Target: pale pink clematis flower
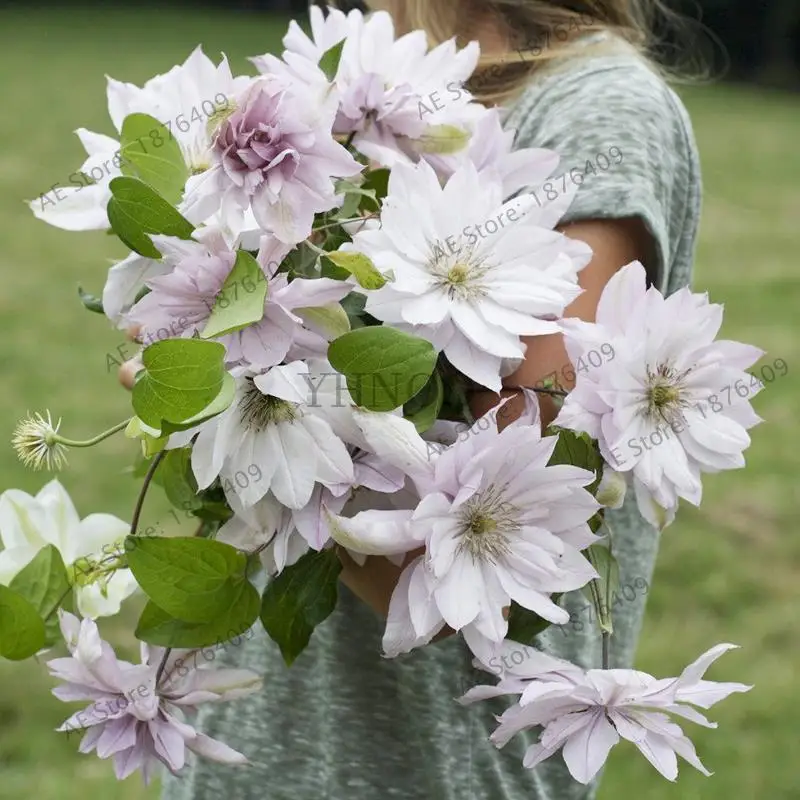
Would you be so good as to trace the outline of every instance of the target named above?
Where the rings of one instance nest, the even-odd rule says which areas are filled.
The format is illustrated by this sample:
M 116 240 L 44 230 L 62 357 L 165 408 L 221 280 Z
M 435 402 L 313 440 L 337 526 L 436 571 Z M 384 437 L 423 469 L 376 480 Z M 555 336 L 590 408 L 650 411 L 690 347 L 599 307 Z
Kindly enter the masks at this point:
M 674 781 L 678 775 L 677 754 L 705 775 L 711 775 L 698 758 L 693 745 L 671 716 L 681 717 L 710 728 L 717 727 L 694 707 L 706 709 L 735 692 L 747 692 L 753 687 L 738 683 L 720 683 L 701 679 L 709 666 L 724 653 L 737 647 L 731 644 L 720 644 L 710 649 L 685 669 L 679 677 L 659 680 L 646 673 L 630 669 L 586 670 L 513 642 L 505 642 L 503 656 L 506 667 L 501 682 L 495 686 L 478 686 L 467 692 L 461 702 L 468 703 L 502 695 L 521 694 L 519 701 L 498 718 L 500 724 L 490 739 L 501 748 L 518 732 L 543 726 L 540 741 L 528 748 L 523 761 L 525 767 L 532 768 L 562 749 L 564 760 L 572 776 L 582 784 L 588 784 L 603 766 L 612 747 L 622 738 L 632 742 L 655 768 L 669 780 Z M 525 658 L 514 657 L 524 649 Z
M 339 96 L 339 106 L 333 132 L 340 135 L 354 134 L 352 145 L 373 161 L 388 167 L 417 160 L 416 144 L 435 126 L 447 125 L 464 130 L 482 111 L 463 86 L 476 67 L 479 55 L 477 41 L 458 51 L 454 38 L 430 50 L 424 32 L 417 30 L 396 38 L 392 17 L 381 10 L 366 17 L 357 9 L 346 14 L 331 7 L 326 17 L 317 6 L 310 8 L 312 38 L 308 36 L 294 23 L 284 39 L 283 62 L 273 56 L 265 55 L 251 59 L 261 72 L 273 74 L 290 74 L 307 83 L 318 97 L 324 88 L 326 80 L 318 65 L 324 53 L 344 39 L 344 46 L 333 83 Z
M 174 774 L 185 765 L 187 749 L 203 757 L 225 764 L 247 764 L 246 757 L 224 744 L 196 730 L 184 721 L 185 712 L 192 712 L 201 703 L 235 700 L 260 689 L 261 679 L 255 673 L 240 669 L 211 669 L 191 656 L 194 651 L 172 650 L 157 681 L 157 675 L 164 653 L 162 648 L 141 644 L 141 664 L 137 665 L 118 659 L 110 645 L 101 639 L 96 624 L 89 619 L 80 620 L 72 614 L 59 610 L 60 626 L 71 655 L 46 662 L 51 674 L 65 682 L 53 690 L 54 695 L 65 702 L 91 701 L 91 705 L 69 717 L 57 730 L 63 732 L 87 730 L 79 746 L 82 753 L 96 752 L 100 758 L 113 757 L 117 778 L 121 780 L 141 769 L 145 783 L 149 782 L 159 761 Z
M 354 476 L 352 482 L 329 486 L 316 485 L 309 501 L 303 508 L 293 509 L 282 505 L 270 492 L 251 507 L 244 506 L 233 490 L 225 493 L 235 515 L 221 527 L 216 538 L 239 549 L 252 552 L 259 550 L 261 563 L 270 575 L 279 574 L 286 567 L 295 563 L 310 550 L 320 551 L 331 543 L 330 515 L 353 514 L 351 500 L 359 489 L 369 489 L 372 497 L 389 495 L 402 489 L 406 478 L 401 471 L 384 463 L 375 455 L 356 449 L 351 454 Z M 363 565 L 366 555 L 355 551 L 347 551 L 356 562 Z
M 554 424 L 586 433 L 598 440 L 603 457 L 614 470 L 631 475 L 639 508 L 647 520 L 660 529 L 673 520 L 680 498 L 699 505 L 702 493 L 701 474 L 744 467 L 743 451 L 751 444 L 747 430 L 761 421 L 749 402 L 764 384 L 746 372 L 764 353 L 756 347 L 727 340 L 715 341 L 722 321 L 723 307 L 685 287 L 666 298 L 654 287 L 647 288 L 646 269 L 637 261 L 622 268 L 606 285 L 597 308 L 596 324 L 570 318 L 560 321 L 568 352 L 575 367 L 576 385 L 567 398 Z
M 505 638 L 509 626 L 502 612 L 512 600 L 555 623 L 567 622 L 568 613 L 551 601 L 550 594 L 580 588 L 598 575 L 579 550 L 598 540 L 586 524 L 600 506 L 584 488 L 595 479 L 592 472 L 568 465 L 548 466 L 557 437 L 542 437 L 538 416 L 516 422 L 498 434 L 493 422 L 485 427 L 483 418 L 454 445 L 433 454 L 407 419 L 358 411 L 355 415 L 373 451 L 388 463 L 404 470 L 411 478 L 422 501 L 413 509 L 392 511 L 368 510 L 348 519 L 338 516 L 331 519 L 332 536 L 341 544 L 368 555 L 399 555 L 423 546 L 426 552 L 407 566 L 392 597 L 383 647 L 388 656 L 397 655 L 429 641 L 446 624 L 462 634 L 475 654 L 484 658 Z
M 166 338 L 199 336 L 217 304 L 223 302 L 230 304 L 249 291 L 254 291 L 259 280 L 268 284 L 262 319 L 235 332 L 217 337 L 226 347 L 226 362 L 258 371 L 277 365 L 285 359 L 319 357 L 327 352 L 328 338 L 306 326 L 304 314 L 308 309 L 337 302 L 352 290 L 349 284 L 327 278 L 289 280 L 285 272 L 279 272 L 279 267 L 291 248 L 269 235 L 262 235 L 257 259 L 264 275 L 234 284 L 220 294 L 236 259 L 236 252 L 214 228 L 204 228 L 197 236 L 200 241 L 185 241 L 171 237 L 153 237 L 163 251 L 167 273 L 147 280 L 147 285 L 151 290 L 124 316 L 128 323 L 139 326 L 141 342 L 146 346 Z
M 236 99 L 236 108 L 217 128 L 211 155 L 213 163 L 209 169 L 189 179 L 184 203 L 185 215 L 191 222 L 199 222 L 220 211 L 226 226 L 237 233 L 245 227 L 245 213 L 250 209 L 260 227 L 284 243 L 293 245 L 307 238 L 311 232 L 315 214 L 333 209 L 342 202 L 342 196 L 335 192 L 334 179 L 356 176 L 363 168 L 331 134 L 332 114 L 321 114 L 315 99 L 303 84 L 286 80 L 278 76 L 265 76 L 258 79 Z
M 470 138 L 468 147 L 455 155 L 422 154 L 423 158 L 433 166 L 442 178 L 449 179 L 464 163 L 471 162 L 479 173 L 490 175 L 502 182 L 502 197 L 507 199 L 526 187 L 537 188 L 555 172 L 560 160 L 558 153 L 552 150 L 541 148 L 514 148 L 515 131 L 511 129 L 505 130 L 502 125 L 500 108 L 483 109 L 483 113 L 470 126 Z

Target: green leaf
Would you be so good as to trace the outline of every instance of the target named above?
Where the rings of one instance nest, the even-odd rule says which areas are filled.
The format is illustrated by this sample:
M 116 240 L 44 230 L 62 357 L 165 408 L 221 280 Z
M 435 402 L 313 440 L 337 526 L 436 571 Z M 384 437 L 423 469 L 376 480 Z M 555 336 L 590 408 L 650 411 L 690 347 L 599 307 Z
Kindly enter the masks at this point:
M 364 216 L 363 212 L 379 212 L 382 202 L 378 199 L 377 192 L 383 189 L 385 198 L 386 192 L 381 177 L 369 184 L 362 173 L 355 179 L 342 179 L 337 182 L 335 187 L 337 194 L 345 193 L 345 200 L 341 207 L 332 213 L 334 218 L 338 220 L 348 220 L 360 216 Z M 386 183 L 388 186 L 388 170 L 378 170 L 378 172 L 386 172 Z
M 81 301 L 85 308 L 96 313 L 103 314 L 105 313 L 102 303 L 102 299 L 84 291 L 81 286 L 78 286 L 78 293 Z
M 353 330 L 367 326 L 378 325 L 382 323 L 365 312 L 365 308 L 366 298 L 364 294 L 357 292 L 352 292 L 339 302 L 350 320 L 350 326 Z
M 343 49 L 345 44 L 345 38 L 323 54 L 319 62 L 319 66 L 326 76 L 329 82 L 334 80 L 338 71 Z
M 67 571 L 60 553 L 54 545 L 45 545 L 35 556 L 9 583 L 9 588 L 30 602 L 45 623 L 46 632 L 45 644 L 52 644 L 60 638 L 58 620 L 55 611 L 70 594 L 71 586 Z
M 201 520 L 208 523 L 223 523 L 230 519 L 233 513 L 226 502 L 222 501 L 218 501 L 207 499 L 204 495 L 203 505 L 193 513 Z
M 469 144 L 470 134 L 467 130 L 451 125 L 436 125 L 428 127 L 425 133 L 416 141 L 417 149 L 421 152 L 431 154 L 448 155 L 460 152 Z
M 261 611 L 261 620 L 268 634 L 279 646 L 288 667 L 306 647 L 316 626 L 323 622 L 334 610 L 338 596 L 338 577 L 342 567 L 335 549 L 307 553 L 295 564 L 286 568 L 268 584 L 263 596 Z
M 118 177 L 110 180 L 109 187 L 112 193 L 107 209 L 110 224 L 117 236 L 129 247 L 140 254 L 153 259 L 160 259 L 161 255 L 147 234 L 163 234 L 185 239 L 190 238 L 194 228 L 181 214 L 152 188 L 140 180 L 130 177 Z
M 121 171 L 123 175 L 137 177 L 148 184 L 166 200 L 170 203 L 178 203 L 182 197 L 186 182 L 190 173 L 177 140 L 172 135 L 168 128 L 155 118 L 144 113 L 134 113 L 127 116 L 122 122 L 120 141 Z
M 320 276 L 317 267 L 317 263 L 319 259 L 318 253 L 314 250 L 305 242 L 301 242 L 290 252 L 285 261 L 287 265 L 289 274 L 292 277 L 316 278 Z
M 198 495 L 198 486 L 191 465 L 191 447 L 184 447 L 168 451 L 162 460 L 154 476 L 154 481 L 161 485 L 169 501 L 173 506 L 187 510 L 192 510 L 202 506 L 202 499 Z
M 222 387 L 214 400 L 200 412 L 185 420 L 181 423 L 163 422 L 163 434 L 168 434 L 189 429 L 214 416 L 221 413 L 229 407 L 235 395 L 236 381 L 227 371 L 223 377 Z
M 326 253 L 325 256 L 338 267 L 353 275 L 362 287 L 368 289 L 378 289 L 386 284 L 387 280 L 366 255 L 353 251 L 340 251 Z
M 45 625 L 36 608 L 26 599 L 6 586 L 0 585 L 0 656 L 12 660 L 23 660 L 36 654 L 45 644 Z
M 431 378 L 419 394 L 406 404 L 404 410 L 404 417 L 414 423 L 418 433 L 422 434 L 434 425 L 439 416 L 444 400 L 444 386 L 439 372 L 434 372 Z
M 383 200 L 388 194 L 388 187 L 390 170 L 386 168 L 379 168 L 366 173 L 365 179 L 361 187 L 363 190 L 373 192 L 375 199 L 375 208 L 370 210 L 379 211 Z
M 548 431 L 559 437 L 558 442 L 548 464 L 550 466 L 561 464 L 567 464 L 580 467 L 595 472 L 596 480 L 586 489 L 593 494 L 597 491 L 602 473 L 603 460 L 595 441 L 585 433 L 577 433 L 571 430 L 551 425 Z
M 126 427 L 123 434 L 128 438 L 141 440 L 141 451 L 143 455 L 148 458 L 164 450 L 168 441 L 169 437 L 164 435 L 160 435 L 160 431 L 156 431 L 156 436 L 149 431 L 153 429 L 146 430 L 143 421 L 136 416 L 133 416 Z
M 124 541 L 128 563 L 138 583 L 151 600 L 169 615 L 185 622 L 211 623 L 227 612 L 241 599 L 246 563 L 245 554 L 226 544 L 212 540 L 190 537 L 129 537 Z
M 508 621 L 508 631 L 506 638 L 524 645 L 532 645 L 536 636 L 548 628 L 552 623 L 529 610 L 512 601 Z M 561 594 L 554 594 L 550 597 L 554 603 L 558 604 Z
M 365 193 L 360 187 L 349 181 L 345 180 L 341 180 L 336 183 L 336 192 L 345 194 L 344 202 L 341 207 L 336 210 L 334 216 L 335 219 L 347 220 L 356 216 L 358 212 L 362 197 Z
M 611 620 L 612 606 L 612 600 L 619 587 L 619 567 L 618 563 L 608 547 L 601 544 L 594 544 L 587 548 L 584 553 L 600 575 L 600 579 L 593 581 L 598 590 L 603 613 L 609 620 L 608 633 L 612 632 Z M 582 592 L 592 603 L 596 605 L 590 584 L 582 588 Z M 604 627 L 601 620 L 601 629 Z
M 356 404 L 372 411 L 390 411 L 404 404 L 422 390 L 436 366 L 437 354 L 432 344 L 418 337 L 384 326 L 362 327 L 331 342 L 328 355 L 332 367 L 346 376 L 348 388 Z
M 306 326 L 319 332 L 328 339 L 334 339 L 347 333 L 351 330 L 350 319 L 342 306 L 338 303 L 333 303 L 325 306 L 294 308 L 294 313 L 301 317 Z
M 239 330 L 259 321 L 263 318 L 268 285 L 265 274 L 254 257 L 246 251 L 239 250 L 233 267 L 216 297 L 215 305 L 202 332 L 202 338 L 207 339 L 224 335 Z
M 183 423 L 204 411 L 222 392 L 226 373 L 224 366 L 225 347 L 217 342 L 210 342 L 197 339 L 174 339 L 156 342 L 143 350 L 142 361 L 145 369 L 140 372 L 133 390 L 133 407 L 137 415 L 145 424 L 163 431 L 164 422 Z
M 219 609 L 218 615 L 210 622 L 193 623 L 174 618 L 150 600 L 146 605 L 140 617 L 135 633 L 136 638 L 151 644 L 164 647 L 185 648 L 194 648 L 205 647 L 227 641 L 249 629 L 258 618 L 261 599 L 257 590 L 247 581 L 242 581 L 239 588 L 239 593 L 232 605 L 225 609 Z
M 323 277 L 341 281 L 347 281 L 351 276 L 350 271 L 341 268 L 337 266 L 330 260 L 326 258 L 320 258 L 319 264 L 320 270 L 320 277 Z

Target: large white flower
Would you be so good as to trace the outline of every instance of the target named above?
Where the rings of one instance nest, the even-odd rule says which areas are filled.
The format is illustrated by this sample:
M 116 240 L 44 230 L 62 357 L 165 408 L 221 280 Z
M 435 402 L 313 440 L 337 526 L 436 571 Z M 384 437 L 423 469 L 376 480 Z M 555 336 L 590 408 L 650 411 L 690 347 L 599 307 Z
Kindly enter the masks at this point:
M 414 141 L 422 139 L 432 126 L 452 125 L 464 128 L 482 112 L 478 106 L 469 102 L 471 97 L 463 85 L 475 69 L 479 55 L 478 42 L 472 42 L 459 51 L 453 38 L 429 51 L 425 33 L 418 30 L 396 38 L 393 21 L 388 13 L 379 11 L 365 18 L 359 10 L 347 14 L 330 8 L 326 18 L 318 7 L 311 6 L 311 39 L 294 22 L 284 40 L 286 51 L 282 56 L 292 73 L 320 90 L 319 71 L 303 65 L 303 60 L 315 67 L 324 54 L 340 41 L 345 40 L 334 84 L 341 98 L 334 133 L 354 134 L 353 145 L 372 160 L 389 167 L 400 161 L 415 160 Z M 274 56 L 266 55 L 252 59 L 261 72 L 280 73 L 286 70 Z
M 199 45 L 183 64 L 149 80 L 142 87 L 108 78 L 107 93 L 109 114 L 117 132 L 121 132 L 122 124 L 126 116 L 133 113 L 145 113 L 165 124 L 180 146 L 190 173 L 206 170 L 211 164 L 209 149 L 212 143 L 213 123 L 219 113 L 231 107 L 235 98 L 253 79 L 249 77 L 233 77 L 226 57 L 216 66 L 203 52 Z M 30 202 L 30 206 L 36 217 L 63 229 L 75 231 L 105 229 L 109 227 L 106 208 L 111 196 L 109 184 L 112 179 L 121 175 L 120 142 L 111 137 L 80 128 L 76 132 L 89 157 L 70 177 L 70 186 L 60 188 L 57 194 Z M 93 182 L 87 182 L 79 173 L 90 177 Z
M 622 738 L 632 742 L 654 767 L 668 780 L 675 780 L 678 773 L 677 754 L 705 775 L 710 775 L 697 756 L 693 745 L 670 715 L 681 717 L 710 728 L 716 728 L 694 706 L 706 709 L 735 692 L 747 692 L 753 687 L 738 683 L 721 683 L 703 680 L 703 675 L 712 663 L 735 645 L 721 643 L 703 654 L 676 678 L 658 680 L 649 674 L 631 669 L 591 669 L 585 672 L 571 663 L 547 656 L 513 642 L 506 642 L 503 653 L 504 663 L 513 662 L 497 686 L 478 686 L 468 692 L 461 702 L 471 702 L 501 695 L 520 694 L 519 701 L 498 718 L 500 723 L 490 739 L 501 748 L 518 732 L 543 726 L 539 742 L 528 747 L 523 764 L 531 769 L 563 748 L 564 761 L 573 777 L 582 784 L 588 784 L 599 772 L 613 746 Z
M 321 495 L 325 488 L 317 485 L 310 501 L 304 509 L 294 510 L 283 505 L 269 492 L 252 506 L 244 506 L 233 491 L 225 493 L 234 514 L 218 531 L 217 540 L 231 545 L 245 552 L 259 552 L 260 560 L 269 575 L 277 575 L 286 567 L 294 564 L 310 549 L 309 540 L 299 532 L 298 527 L 308 520 L 310 516 L 306 510 L 317 505 L 315 495 Z
M 552 622 L 565 623 L 569 614 L 551 601 L 550 594 L 578 589 L 597 575 L 580 551 L 596 540 L 586 524 L 600 506 L 584 488 L 594 480 L 593 472 L 567 465 L 548 466 L 557 437 L 542 437 L 538 418 L 515 422 L 499 434 L 487 416 L 476 422 L 468 435 L 440 453 L 432 453 L 409 421 L 396 417 L 359 412 L 355 415 L 375 453 L 410 476 L 423 500 L 411 511 L 364 511 L 351 519 L 335 518 L 331 533 L 339 543 L 370 555 L 397 555 L 424 546 L 426 553 L 410 563 L 392 597 L 384 645 L 387 654 L 396 655 L 428 641 L 446 624 L 461 632 L 477 656 L 486 657 L 494 643 L 502 642 L 509 627 L 502 611 L 513 600 Z
M 568 352 L 576 370 L 576 382 L 554 424 L 585 432 L 599 441 L 603 457 L 616 470 L 632 474 L 638 504 L 644 516 L 659 528 L 672 521 L 680 498 L 699 505 L 702 491 L 701 473 L 744 467 L 743 451 L 751 444 L 747 430 L 761 421 L 749 401 L 764 386 L 745 371 L 764 354 L 756 347 L 726 340 L 714 341 L 722 322 L 723 306 L 709 303 L 706 295 L 694 294 L 687 287 L 666 298 L 654 287 L 647 288 L 645 268 L 637 261 L 621 269 L 608 283 L 598 305 L 596 324 L 569 318 L 561 322 Z
M 499 392 L 502 372 L 511 371 L 507 363 L 518 365 L 526 350 L 520 337 L 556 333 L 559 329 L 555 321 L 581 292 L 576 276 L 592 257 L 589 245 L 552 230 L 573 198 L 564 194 L 548 205 L 532 195 L 522 195 L 504 204 L 504 184 L 490 172 L 479 174 L 473 164 L 463 165 L 442 188 L 432 167 L 423 162 L 414 167 L 399 165 L 392 170 L 379 230 L 362 231 L 344 248 L 362 252 L 393 280 L 379 290 L 367 292 L 366 311 L 378 319 L 431 341 L 456 368 L 482 385 Z
M 369 489 L 379 498 L 398 492 L 404 486 L 405 476 L 401 471 L 390 466 L 374 455 L 352 447 L 353 483 L 329 486 L 316 485 L 308 503 L 300 509 L 289 508 L 281 504 L 270 491 L 253 506 L 244 506 L 233 489 L 225 493 L 235 515 L 219 529 L 217 539 L 245 551 L 259 551 L 262 564 L 270 575 L 278 574 L 287 566 L 291 566 L 310 549 L 320 551 L 331 542 L 330 522 L 340 513 L 345 513 L 356 490 L 362 487 Z M 366 555 L 356 551 L 349 551 L 352 558 L 363 565 Z
M 270 491 L 282 505 L 299 510 L 308 504 L 318 483 L 336 489 L 352 485 L 354 480 L 353 462 L 345 442 L 356 424 L 346 419 L 352 416 L 350 395 L 332 377 L 337 375 L 327 361 L 311 358 L 307 363 L 297 362 L 275 367 L 262 374 L 239 374 L 234 400 L 226 411 L 195 428 L 170 437 L 169 447 L 184 446 L 196 435 L 192 451 L 192 467 L 200 489 L 206 488 L 219 476 L 226 491 L 234 492 L 244 506 L 252 506 Z
M 6 490 L 0 497 L 0 542 L 4 548 L 0 553 L 0 584 L 8 584 L 36 555 L 42 547 L 53 544 L 58 550 L 68 568 L 80 559 L 88 558 L 86 573 L 89 563 L 110 559 L 114 552 L 122 552 L 121 542 L 129 532 L 129 526 L 122 520 L 109 514 L 95 513 L 81 520 L 67 492 L 58 480 L 54 479 L 47 484 L 34 496 L 17 489 Z M 138 588 L 130 569 L 118 569 L 109 577 L 84 585 L 76 584 L 75 593 L 81 615 L 94 618 L 119 613 L 121 603 Z

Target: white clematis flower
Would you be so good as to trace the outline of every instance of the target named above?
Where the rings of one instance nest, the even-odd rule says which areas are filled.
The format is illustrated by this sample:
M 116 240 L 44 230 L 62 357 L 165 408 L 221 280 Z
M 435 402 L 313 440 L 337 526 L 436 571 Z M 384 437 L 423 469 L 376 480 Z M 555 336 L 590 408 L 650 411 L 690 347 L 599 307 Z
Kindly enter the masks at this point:
M 660 529 L 673 520 L 680 497 L 698 505 L 702 495 L 701 473 L 744 467 L 743 451 L 751 444 L 747 430 L 761 421 L 749 403 L 764 385 L 745 371 L 764 354 L 759 348 L 731 341 L 714 341 L 722 321 L 723 306 L 709 303 L 707 297 L 684 288 L 666 298 L 654 287 L 647 288 L 645 268 L 637 261 L 622 268 L 608 283 L 598 305 L 596 324 L 574 319 L 561 320 L 567 349 L 576 370 L 577 380 L 554 424 L 586 433 L 598 440 L 604 459 L 617 471 L 631 474 L 638 505 L 645 518 Z M 613 356 L 595 367 L 589 359 L 592 352 L 596 363 L 601 350 L 610 346 Z
M 283 505 L 296 510 L 303 509 L 310 501 L 318 483 L 334 489 L 354 482 L 353 462 L 346 446 L 348 430 L 357 427 L 347 419 L 352 401 L 343 386 L 330 378 L 337 374 L 326 360 L 311 359 L 275 367 L 262 374 L 243 373 L 238 376 L 235 398 L 226 411 L 196 427 L 170 437 L 169 448 L 184 446 L 196 435 L 192 450 L 192 467 L 200 489 L 207 488 L 219 475 L 225 491 L 235 493 L 244 506 L 252 506 L 270 491 Z
M 497 686 L 477 686 L 461 699 L 466 703 L 503 695 L 520 694 L 518 702 L 497 718 L 500 724 L 490 739 L 501 748 L 518 732 L 542 726 L 541 740 L 527 749 L 523 762 L 525 767 L 532 768 L 562 749 L 564 760 L 572 776 L 582 784 L 588 784 L 602 768 L 610 751 L 622 738 L 632 742 L 654 767 L 669 780 L 674 781 L 678 775 L 677 754 L 707 776 L 711 774 L 698 758 L 692 743 L 670 716 L 681 717 L 710 728 L 716 728 L 694 706 L 707 709 L 733 693 L 748 691 L 753 687 L 738 683 L 720 683 L 701 679 L 709 666 L 722 655 L 737 646 L 721 643 L 703 654 L 676 678 L 658 680 L 649 674 L 631 669 L 583 670 L 570 663 L 524 648 L 528 654 L 520 660 L 512 658 L 522 645 L 506 641 L 503 656 L 512 663 Z
M 309 543 L 299 532 L 297 526 L 298 519 L 304 519 L 303 510 L 296 511 L 283 505 L 270 492 L 250 507 L 244 506 L 234 492 L 227 492 L 226 496 L 235 515 L 219 528 L 216 539 L 246 552 L 254 552 L 260 549 L 260 561 L 269 575 L 278 575 L 286 567 L 295 564 L 309 549 Z M 314 493 L 321 492 L 324 488 L 317 486 Z
M 71 498 L 58 480 L 54 479 L 47 484 L 34 496 L 15 489 L 6 490 L 0 497 L 0 542 L 4 548 L 0 553 L 0 584 L 6 585 L 34 558 L 41 548 L 50 545 L 56 546 L 67 568 L 85 557 L 91 562 L 106 558 L 115 552 L 122 552 L 121 542 L 129 532 L 129 525 L 113 515 L 97 513 L 80 520 Z M 122 601 L 134 593 L 138 586 L 130 569 L 118 569 L 108 578 L 85 585 L 77 585 L 75 591 L 79 612 L 84 616 L 93 618 L 113 615 L 119 612 Z
M 423 162 L 414 167 L 399 165 L 391 172 L 388 194 L 381 214 L 381 229 L 360 232 L 343 249 L 365 253 L 383 273 L 395 277 L 381 289 L 367 292 L 366 311 L 377 319 L 431 341 L 459 371 L 486 387 L 499 392 L 507 363 L 518 364 L 526 352 L 520 337 L 558 333 L 557 318 L 582 291 L 577 282 L 578 273 L 591 259 L 591 248 L 552 229 L 572 199 L 563 200 L 563 194 L 555 203 L 538 207 L 534 195 L 523 195 L 504 204 L 503 183 L 490 171 L 481 175 L 471 163 L 460 168 L 442 189 L 432 167 Z
M 133 113 L 148 114 L 169 127 L 169 132 L 179 144 L 190 173 L 202 172 L 211 165 L 209 153 L 213 137 L 214 119 L 234 104 L 234 99 L 252 81 L 251 77 L 233 77 L 226 57 L 216 66 L 203 52 L 199 45 L 184 63 L 150 79 L 142 87 L 107 78 L 107 97 L 109 114 L 117 132 L 121 132 L 124 118 Z M 59 228 L 75 231 L 107 229 L 109 225 L 106 208 L 111 196 L 109 184 L 112 179 L 121 175 L 120 141 L 112 137 L 79 128 L 76 132 L 88 156 L 80 168 L 69 176 L 70 185 L 31 202 L 30 207 L 36 217 Z M 137 270 L 148 266 L 137 262 Z

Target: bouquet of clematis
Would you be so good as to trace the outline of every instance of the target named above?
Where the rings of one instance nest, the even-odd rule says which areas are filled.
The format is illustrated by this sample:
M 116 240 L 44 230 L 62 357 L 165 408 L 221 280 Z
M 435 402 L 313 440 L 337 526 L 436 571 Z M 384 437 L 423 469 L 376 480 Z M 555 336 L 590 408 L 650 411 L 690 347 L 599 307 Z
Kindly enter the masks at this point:
M 685 289 L 667 298 L 647 283 L 641 263 L 627 264 L 608 282 L 593 323 L 564 317 L 592 250 L 555 230 L 578 189 L 574 182 L 561 193 L 539 191 L 558 166 L 558 154 L 542 149 L 512 150 L 513 133 L 502 129 L 500 112 L 475 103 L 466 86 L 480 56 L 475 42 L 459 50 L 451 40 L 430 50 L 422 30 L 397 38 L 388 14 L 311 10 L 311 36 L 293 22 L 284 39 L 285 53 L 252 58 L 258 75 L 234 77 L 226 59 L 215 65 L 198 47 L 183 64 L 138 86 L 108 79 L 108 105 L 116 137 L 77 130 L 88 156 L 72 181 L 30 203 L 38 218 L 67 230 L 110 229 L 131 252 L 109 270 L 101 298 L 81 291 L 83 304 L 135 336 L 142 346 L 130 417 L 86 442 L 68 439 L 48 411 L 20 422 L 12 444 L 32 468 L 62 469 L 69 448 L 96 445 L 115 433 L 137 440 L 141 492 L 129 523 L 101 513 L 81 519 L 61 484 L 53 479 L 35 497 L 10 488 L 0 499 L 0 656 L 18 661 L 42 653 L 63 637 L 71 655 L 48 660 L 61 700 L 89 702 L 58 729 L 83 731 L 80 749 L 114 761 L 117 777 L 183 767 L 187 751 L 230 764 L 247 758 L 192 728 L 191 716 L 198 704 L 234 699 L 260 688 L 257 674 L 198 664 L 198 655 L 264 628 L 291 664 L 335 606 L 343 551 L 358 562 L 381 555 L 404 567 L 389 612 L 382 649 L 388 658 L 424 646 L 447 627 L 464 638 L 478 665 L 501 682 L 471 689 L 464 703 L 502 694 L 517 696 L 492 737 L 498 746 L 523 729 L 542 726 L 541 740 L 525 756 L 530 767 L 560 750 L 576 780 L 591 781 L 620 737 L 632 741 L 667 779 L 677 777 L 676 754 L 705 771 L 674 716 L 711 726 L 699 712 L 745 685 L 702 680 L 706 667 L 732 645 L 718 644 L 673 680 L 607 666 L 616 562 L 604 509 L 617 508 L 630 485 L 643 515 L 660 529 L 672 521 L 680 498 L 699 504 L 702 473 L 743 466 L 749 428 L 760 421 L 749 403 L 763 383 L 747 371 L 763 354 L 753 346 L 716 340 L 723 308 Z M 565 337 L 576 385 L 569 393 L 551 379 L 525 392 L 525 412 L 500 432 L 495 421 L 503 403 L 478 420 L 470 415 L 466 391 L 475 385 L 497 392 L 526 355 L 522 338 L 559 333 Z M 604 662 L 587 671 L 531 649 L 523 665 L 508 656 L 550 625 L 568 621 L 560 596 L 583 588 L 595 605 L 604 643 Z M 143 649 L 139 665 L 121 661 L 99 635 L 95 618 L 116 614 L 135 591 L 148 598 L 134 632 Z M 175 537 L 138 524 L 145 496 L 154 483 L 197 524 L 195 536 Z M 543 392 L 561 404 L 558 418 L 543 432 L 537 402 Z

